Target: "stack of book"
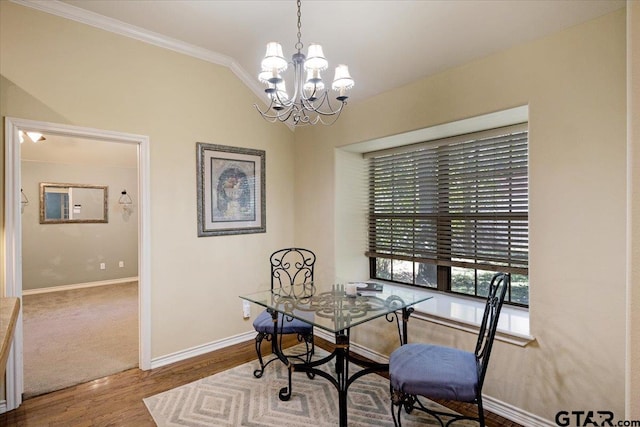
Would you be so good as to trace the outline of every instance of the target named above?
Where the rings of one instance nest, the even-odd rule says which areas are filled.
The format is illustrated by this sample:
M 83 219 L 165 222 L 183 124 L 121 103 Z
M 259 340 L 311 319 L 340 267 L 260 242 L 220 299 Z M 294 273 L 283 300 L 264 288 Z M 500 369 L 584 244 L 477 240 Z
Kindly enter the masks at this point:
M 383 284 L 372 282 L 351 282 L 357 284 L 358 295 L 372 295 L 383 291 Z

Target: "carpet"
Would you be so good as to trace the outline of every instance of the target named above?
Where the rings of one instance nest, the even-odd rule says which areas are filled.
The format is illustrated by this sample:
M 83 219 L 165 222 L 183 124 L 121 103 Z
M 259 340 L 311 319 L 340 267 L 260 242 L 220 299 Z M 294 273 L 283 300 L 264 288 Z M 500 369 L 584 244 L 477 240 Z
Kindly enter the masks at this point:
M 158 427 L 181 426 L 197 427 L 202 426 L 266 426 L 289 427 L 312 426 L 333 427 L 338 425 L 338 393 L 334 386 L 325 379 L 318 376 L 311 381 L 304 373 L 293 372 L 293 392 L 289 401 L 283 402 L 278 397 L 278 391 L 287 384 L 287 372 L 282 363 L 274 362 L 268 367 L 263 377 L 258 379 L 252 375 L 258 364 L 257 360 L 144 399 L 143 400 Z M 360 378 L 351 385 L 348 392 L 348 426 L 394 426 L 390 410 L 389 381 L 375 373 Z M 409 415 L 402 413 L 402 426 L 440 425 L 427 414 L 415 411 Z M 477 426 L 476 422 L 460 421 L 455 426 Z M 330 363 L 321 368 L 328 372 L 332 372 L 334 364 Z M 447 409 L 433 402 L 428 404 L 446 412 Z M 316 349 L 316 358 L 327 353 L 320 349 Z M 349 371 L 355 372 L 353 364 Z
M 138 282 L 129 283 L 46 293 L 23 296 L 24 374 L 24 397 L 26 398 L 61 389 L 123 371 L 138 366 Z

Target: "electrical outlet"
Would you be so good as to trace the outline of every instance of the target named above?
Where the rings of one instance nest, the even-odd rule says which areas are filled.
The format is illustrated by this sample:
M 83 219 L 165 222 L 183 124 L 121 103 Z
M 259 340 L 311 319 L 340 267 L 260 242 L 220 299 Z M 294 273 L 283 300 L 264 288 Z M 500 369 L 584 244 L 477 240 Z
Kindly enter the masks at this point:
M 123 268 L 124 266 L 124 261 L 119 261 L 119 268 Z
M 250 318 L 251 312 L 251 306 L 249 301 L 243 301 L 243 307 L 242 305 L 243 313 L 243 318 L 248 319 L 246 318 Z
M 100 268 L 101 270 L 105 270 L 106 268 L 106 264 L 104 263 L 100 263 Z

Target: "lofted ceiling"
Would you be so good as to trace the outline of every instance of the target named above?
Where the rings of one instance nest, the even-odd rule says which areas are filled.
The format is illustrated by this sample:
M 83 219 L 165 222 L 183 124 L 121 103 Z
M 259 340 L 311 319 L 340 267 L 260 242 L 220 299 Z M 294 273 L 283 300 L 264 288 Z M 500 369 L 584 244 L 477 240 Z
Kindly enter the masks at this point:
M 20 146 L 20 155 L 21 161 L 92 165 L 104 167 L 125 168 L 138 168 L 138 149 L 137 144 L 117 143 L 110 141 L 104 141 L 51 134 L 45 133 L 45 141 L 34 143 L 27 138 Z
M 373 0 L 302 0 L 302 43 L 306 46 L 313 42 L 321 44 L 331 67 L 325 79 L 333 79 L 333 67 L 340 63 L 347 64 L 356 83 L 350 94 L 352 102 L 364 99 L 510 47 L 539 38 L 624 7 L 625 0 L 431 0 L 427 1 Z M 230 67 L 258 94 L 262 94 L 262 88 L 256 78 L 267 41 L 278 41 L 282 44 L 285 56 L 290 58 L 294 51 L 297 28 L 297 13 L 295 0 L 73 0 L 13 0 L 18 3 L 38 8 L 87 23 L 107 22 L 110 29 L 120 26 L 127 29 L 126 34 L 144 35 L 149 40 L 166 39 L 180 50 L 203 52 L 218 62 Z

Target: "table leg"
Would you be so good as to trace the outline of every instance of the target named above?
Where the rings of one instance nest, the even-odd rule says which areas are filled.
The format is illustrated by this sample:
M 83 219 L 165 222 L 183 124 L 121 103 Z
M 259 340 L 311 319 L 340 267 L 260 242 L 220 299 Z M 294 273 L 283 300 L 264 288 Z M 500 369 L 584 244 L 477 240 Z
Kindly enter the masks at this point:
M 287 367 L 288 375 L 288 387 L 283 387 L 279 392 L 279 398 L 283 401 L 287 401 L 290 399 L 292 392 L 292 377 L 293 365 L 284 354 L 280 346 L 280 340 L 278 332 L 278 312 L 271 310 L 270 311 L 273 323 L 273 332 L 274 330 L 272 341 L 272 351 L 283 363 Z
M 280 400 L 288 400 L 291 395 L 291 375 L 293 371 L 311 373 L 329 380 L 335 387 L 338 392 L 339 424 L 342 427 L 347 427 L 347 394 L 348 388 L 353 381 L 361 375 L 362 371 L 358 372 L 353 376 L 349 378 L 349 330 L 336 332 L 336 345 L 334 351 L 326 357 L 309 363 L 290 363 L 286 365 L 289 367 L 289 387 L 282 388 L 279 393 Z M 335 358 L 335 376 L 316 368 L 329 362 Z M 372 368 L 367 368 L 364 373 L 373 372 Z
M 338 384 L 337 388 L 339 400 L 339 425 L 342 427 L 347 427 L 347 392 L 349 384 L 349 375 L 348 370 L 349 358 L 349 331 L 347 330 L 346 332 L 336 333 L 336 371 Z
M 277 345 L 273 349 L 289 369 L 288 376 L 288 386 L 281 389 L 279 393 L 279 399 L 287 401 L 291 396 L 291 379 L 293 371 L 311 373 L 329 380 L 335 387 L 338 392 L 339 414 L 339 427 L 347 427 L 348 423 L 348 416 L 347 395 L 349 386 L 356 380 L 362 376 L 376 372 L 388 371 L 388 364 L 382 364 L 363 360 L 357 357 L 351 356 L 349 352 L 350 344 L 350 329 L 346 329 L 335 334 L 336 340 L 335 350 L 327 357 L 308 363 L 292 363 L 287 360 Z M 335 358 L 335 377 L 326 372 L 316 368 L 321 365 L 325 364 Z M 352 360 L 364 367 L 352 375 L 349 375 L 349 364 Z M 405 312 L 403 309 L 403 325 L 406 338 L 406 321 L 413 310 Z
M 407 344 L 408 334 L 408 322 L 410 315 L 414 312 L 414 308 L 412 307 L 406 307 L 402 309 L 403 330 L 402 332 L 401 345 Z

